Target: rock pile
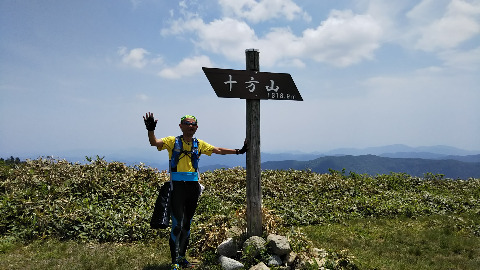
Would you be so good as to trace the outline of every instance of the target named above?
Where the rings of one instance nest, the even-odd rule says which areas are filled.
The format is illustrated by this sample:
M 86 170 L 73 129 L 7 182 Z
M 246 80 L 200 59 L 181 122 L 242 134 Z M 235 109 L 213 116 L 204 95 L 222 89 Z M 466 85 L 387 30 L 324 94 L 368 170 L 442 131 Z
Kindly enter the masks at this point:
M 269 234 L 266 240 L 257 236 L 252 236 L 242 243 L 237 238 L 229 238 L 217 247 L 217 252 L 219 256 L 219 262 L 224 270 L 230 270 L 245 269 L 246 264 L 258 263 L 251 267 L 250 270 L 268 270 L 270 266 L 281 270 L 300 269 L 305 263 L 304 258 L 300 258 L 296 253 L 291 250 L 289 241 L 286 237 L 273 234 Z M 315 258 L 315 263 L 321 262 L 327 255 L 326 251 L 322 250 L 318 250 L 318 258 Z

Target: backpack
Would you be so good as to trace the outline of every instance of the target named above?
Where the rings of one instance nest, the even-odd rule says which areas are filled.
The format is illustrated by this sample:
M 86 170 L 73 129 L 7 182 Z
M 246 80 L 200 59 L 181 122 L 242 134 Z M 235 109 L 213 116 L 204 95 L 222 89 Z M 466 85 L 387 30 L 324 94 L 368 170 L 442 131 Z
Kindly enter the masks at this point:
M 172 151 L 172 156 L 170 162 L 170 172 L 177 172 L 177 165 L 180 159 L 184 158 L 185 156 L 189 156 L 191 159 L 193 168 L 195 169 L 195 172 L 198 172 L 198 164 L 200 155 L 197 138 L 193 138 L 192 143 L 192 147 L 191 151 L 187 151 L 183 150 L 183 145 L 182 141 L 183 135 L 182 135 L 175 137 L 175 142 L 174 147 Z
M 171 212 L 170 197 L 173 187 L 171 182 L 165 182 L 161 187 L 154 207 L 154 211 L 151 218 L 150 223 L 150 227 L 153 229 L 164 229 L 169 227 L 170 221 Z

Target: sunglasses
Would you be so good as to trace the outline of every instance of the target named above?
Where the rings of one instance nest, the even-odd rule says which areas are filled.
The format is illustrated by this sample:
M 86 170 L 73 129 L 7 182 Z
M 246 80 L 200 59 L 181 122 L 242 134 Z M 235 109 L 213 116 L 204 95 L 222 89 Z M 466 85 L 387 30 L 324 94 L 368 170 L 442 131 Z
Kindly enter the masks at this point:
M 193 122 L 183 121 L 182 124 L 184 125 L 188 125 L 197 126 L 197 122 Z

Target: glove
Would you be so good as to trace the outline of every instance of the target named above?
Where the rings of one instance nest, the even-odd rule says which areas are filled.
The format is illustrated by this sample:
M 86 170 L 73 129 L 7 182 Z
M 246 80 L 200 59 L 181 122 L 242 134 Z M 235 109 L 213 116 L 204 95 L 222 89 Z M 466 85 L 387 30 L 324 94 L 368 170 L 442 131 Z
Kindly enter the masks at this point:
M 244 154 L 247 150 L 248 148 L 246 140 L 242 148 L 240 149 L 236 149 L 236 153 L 237 155 L 240 154 Z
M 144 122 L 146 126 L 146 129 L 149 131 L 154 131 L 156 126 L 157 122 L 155 121 L 153 116 L 149 116 L 146 118 L 144 118 Z

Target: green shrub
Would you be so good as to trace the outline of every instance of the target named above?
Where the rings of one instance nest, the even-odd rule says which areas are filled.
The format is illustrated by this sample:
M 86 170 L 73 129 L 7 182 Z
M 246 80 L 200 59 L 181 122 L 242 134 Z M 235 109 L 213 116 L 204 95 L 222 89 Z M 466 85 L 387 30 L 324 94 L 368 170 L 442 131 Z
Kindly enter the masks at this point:
M 89 164 L 83 165 L 70 163 L 64 160 L 44 159 L 30 160 L 14 169 L 2 169 L 1 174 L 1 187 L 0 214 L 2 218 L 0 222 L 0 234 L 13 235 L 24 240 L 51 237 L 56 237 L 60 239 L 75 239 L 94 240 L 102 242 L 109 241 L 135 241 L 151 237 L 157 233 L 149 229 L 149 221 L 159 185 L 163 182 L 169 180 L 167 174 L 143 165 L 129 167 L 122 163 L 116 162 L 109 163 L 98 157 Z
M 144 165 L 128 166 L 119 162 L 107 162 L 98 156 L 87 164 L 72 164 L 67 161 L 41 158 L 12 166 L 0 166 L 0 234 L 24 240 L 53 237 L 62 239 L 127 242 L 154 238 L 158 236 L 168 237 L 168 230 L 150 230 L 149 222 L 158 190 L 162 183 L 169 180 L 168 174 Z M 262 172 L 263 205 L 271 223 L 267 229 L 284 228 L 288 231 L 291 227 L 342 221 L 357 218 L 377 217 L 381 218 L 400 217 L 415 217 L 427 215 L 449 213 L 478 215 L 480 207 L 480 179 L 454 180 L 429 175 L 425 178 L 412 177 L 408 175 L 395 173 L 384 175 L 371 176 L 333 171 L 329 174 L 317 174 L 310 171 L 282 170 L 267 170 Z M 192 242 L 195 250 L 200 252 L 222 240 L 230 226 L 244 226 L 246 198 L 246 172 L 242 167 L 204 172 L 201 176 L 201 182 L 206 188 L 200 200 L 194 222 Z M 478 223 L 473 222 L 466 227 L 478 233 Z

